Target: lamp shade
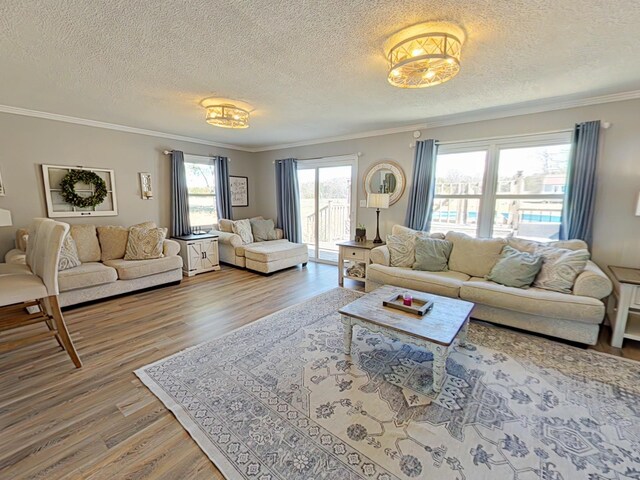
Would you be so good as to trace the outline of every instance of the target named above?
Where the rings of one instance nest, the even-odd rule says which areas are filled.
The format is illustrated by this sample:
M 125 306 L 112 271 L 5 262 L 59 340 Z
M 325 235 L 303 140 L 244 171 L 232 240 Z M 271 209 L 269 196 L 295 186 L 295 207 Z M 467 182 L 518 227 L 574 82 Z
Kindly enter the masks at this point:
M 0 227 L 3 226 L 11 226 L 12 224 L 12 220 L 10 210 L 0 209 Z
M 372 193 L 368 195 L 367 202 L 367 208 L 376 208 L 385 209 L 389 208 L 389 199 L 390 195 L 383 193 Z
M 637 202 L 635 215 L 638 216 L 640 216 L 640 193 L 638 196 Z

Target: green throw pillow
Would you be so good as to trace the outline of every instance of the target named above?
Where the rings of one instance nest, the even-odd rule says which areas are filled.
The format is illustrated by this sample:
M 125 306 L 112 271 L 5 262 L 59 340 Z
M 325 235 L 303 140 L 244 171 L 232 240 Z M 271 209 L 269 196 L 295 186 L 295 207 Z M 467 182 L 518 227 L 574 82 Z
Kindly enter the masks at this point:
M 487 277 L 487 279 L 506 286 L 518 288 L 527 288 L 533 283 L 542 266 L 543 261 L 543 257 L 534 253 L 522 252 L 509 246 L 504 246 L 502 250 L 500 258 Z
M 413 270 L 432 271 L 448 271 L 448 260 L 453 247 L 452 243 L 446 240 L 417 236 L 415 244 L 415 262 L 413 265 Z
M 269 241 L 277 239 L 274 222 L 270 219 L 267 220 L 255 218 L 257 219 L 250 219 L 251 229 L 255 242 Z

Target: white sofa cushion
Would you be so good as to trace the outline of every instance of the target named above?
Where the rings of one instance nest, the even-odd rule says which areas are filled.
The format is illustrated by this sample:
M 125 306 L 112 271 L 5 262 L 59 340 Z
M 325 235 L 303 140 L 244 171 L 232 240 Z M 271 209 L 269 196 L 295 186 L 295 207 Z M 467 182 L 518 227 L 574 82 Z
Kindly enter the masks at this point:
M 280 241 L 274 241 L 254 243 L 250 245 L 245 245 L 245 258 L 258 262 L 266 263 L 281 260 L 285 260 L 294 257 L 300 257 L 308 255 L 308 247 L 304 244 L 292 243 L 285 240 Z
M 382 285 L 387 284 L 398 286 L 403 288 L 412 289 L 449 297 L 457 298 L 462 284 L 471 277 L 463 273 L 453 271 L 435 272 L 419 271 L 409 268 L 393 267 L 377 264 L 372 264 L 367 267 L 367 281 L 375 282 Z
M 82 263 L 89 262 L 99 262 L 101 259 L 101 253 L 100 246 L 97 235 L 96 226 L 91 224 L 85 225 L 70 225 L 70 233 L 76 244 L 79 258 Z
M 604 313 L 604 303 L 594 298 L 556 292 L 535 288 L 524 289 L 508 287 L 480 278 L 472 278 L 463 284 L 460 290 L 460 299 L 499 308 L 551 318 L 572 320 L 586 323 L 597 324 L 601 323 Z M 535 331 L 535 325 L 530 329 Z
M 97 262 L 88 262 L 76 267 L 58 273 L 59 290 L 62 292 L 115 282 L 118 278 L 116 270 Z
M 506 243 L 505 239 L 500 238 L 490 239 L 486 239 L 474 238 L 462 233 L 450 231 L 446 234 L 445 239 L 453 243 L 453 248 L 449 260 L 449 269 L 455 271 L 460 272 L 477 277 L 483 277 L 489 274 L 499 259 L 502 249 Z
M 124 280 L 130 280 L 182 268 L 182 257 L 178 256 L 168 256 L 154 259 L 138 260 L 130 260 L 118 259 L 106 261 L 105 264 L 116 269 L 119 279 Z
M 235 247 L 235 255 L 240 257 L 245 256 L 245 248 L 258 247 L 266 242 L 256 242 L 245 245 L 240 245 Z M 289 240 L 281 239 L 279 240 L 273 240 L 268 242 L 269 245 L 274 245 L 278 243 L 283 244 L 290 244 Z

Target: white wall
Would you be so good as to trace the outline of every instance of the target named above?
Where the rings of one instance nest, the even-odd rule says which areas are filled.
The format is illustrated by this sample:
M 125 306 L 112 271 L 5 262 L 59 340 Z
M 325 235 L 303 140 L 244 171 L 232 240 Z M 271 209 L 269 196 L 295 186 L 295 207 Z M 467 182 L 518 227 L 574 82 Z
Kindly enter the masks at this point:
M 0 114 L 0 170 L 6 189 L 6 196 L 0 196 L 0 208 L 11 210 L 14 227 L 0 227 L 0 260 L 13 245 L 14 232 L 19 227 L 27 226 L 33 217 L 47 216 L 41 170 L 41 164 L 68 165 L 78 165 L 111 168 L 115 170 L 119 215 L 114 217 L 72 218 L 60 220 L 70 223 L 85 223 L 129 225 L 148 220 L 154 221 L 163 226 L 169 226 L 169 207 L 170 157 L 161 153 L 166 149 L 178 149 L 187 153 L 207 155 L 223 155 L 231 158 L 230 174 L 249 176 L 249 208 L 234 208 L 234 217 L 241 218 L 254 215 L 259 211 L 254 192 L 256 177 L 253 170 L 254 159 L 253 154 L 135 134 L 10 114 Z M 149 201 L 140 199 L 138 172 L 151 172 L 154 185 L 154 199 Z
M 602 152 L 599 163 L 593 253 L 594 258 L 601 266 L 614 265 L 640 267 L 640 217 L 634 216 L 635 204 L 640 187 L 640 100 L 635 100 L 485 121 L 432 129 L 422 131 L 421 139 L 433 138 L 443 141 L 467 140 L 477 138 L 536 133 L 571 128 L 577 122 L 597 120 L 612 122 L 612 127 L 603 133 Z M 273 160 L 291 157 L 300 159 L 362 152 L 359 163 L 358 200 L 365 199 L 362 179 L 367 170 L 374 164 L 382 160 L 394 160 L 402 166 L 410 188 L 414 152 L 409 146 L 414 140 L 411 132 L 402 133 L 264 152 L 257 154 L 257 170 L 260 181 L 255 187 L 262 215 L 275 217 L 274 174 Z M 401 199 L 388 210 L 381 212 L 381 235 L 388 233 L 394 223 L 403 223 L 408 201 L 407 190 Z M 364 208 L 357 208 L 357 222 L 365 224 L 371 232 L 375 227 L 375 211 Z

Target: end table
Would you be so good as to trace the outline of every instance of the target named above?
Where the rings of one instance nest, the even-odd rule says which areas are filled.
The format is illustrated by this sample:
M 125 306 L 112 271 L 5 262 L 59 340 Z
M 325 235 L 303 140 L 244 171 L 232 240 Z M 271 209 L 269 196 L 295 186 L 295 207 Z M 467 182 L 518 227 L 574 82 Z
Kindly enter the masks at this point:
M 611 341 L 611 345 L 617 348 L 621 348 L 625 338 L 640 341 L 640 269 L 613 266 L 609 266 L 609 269 L 612 274 L 614 281 L 614 290 L 608 301 L 608 312 L 613 331 Z
M 345 278 L 365 283 L 366 285 L 366 269 L 370 263 L 370 251 L 374 248 L 385 245 L 385 243 L 373 243 L 373 241 L 360 242 L 352 241 L 338 242 L 337 244 L 339 248 L 338 271 L 338 280 L 339 286 L 343 286 Z M 345 262 L 349 262 L 353 261 L 364 265 L 365 277 L 357 277 L 348 275 L 346 272 Z

